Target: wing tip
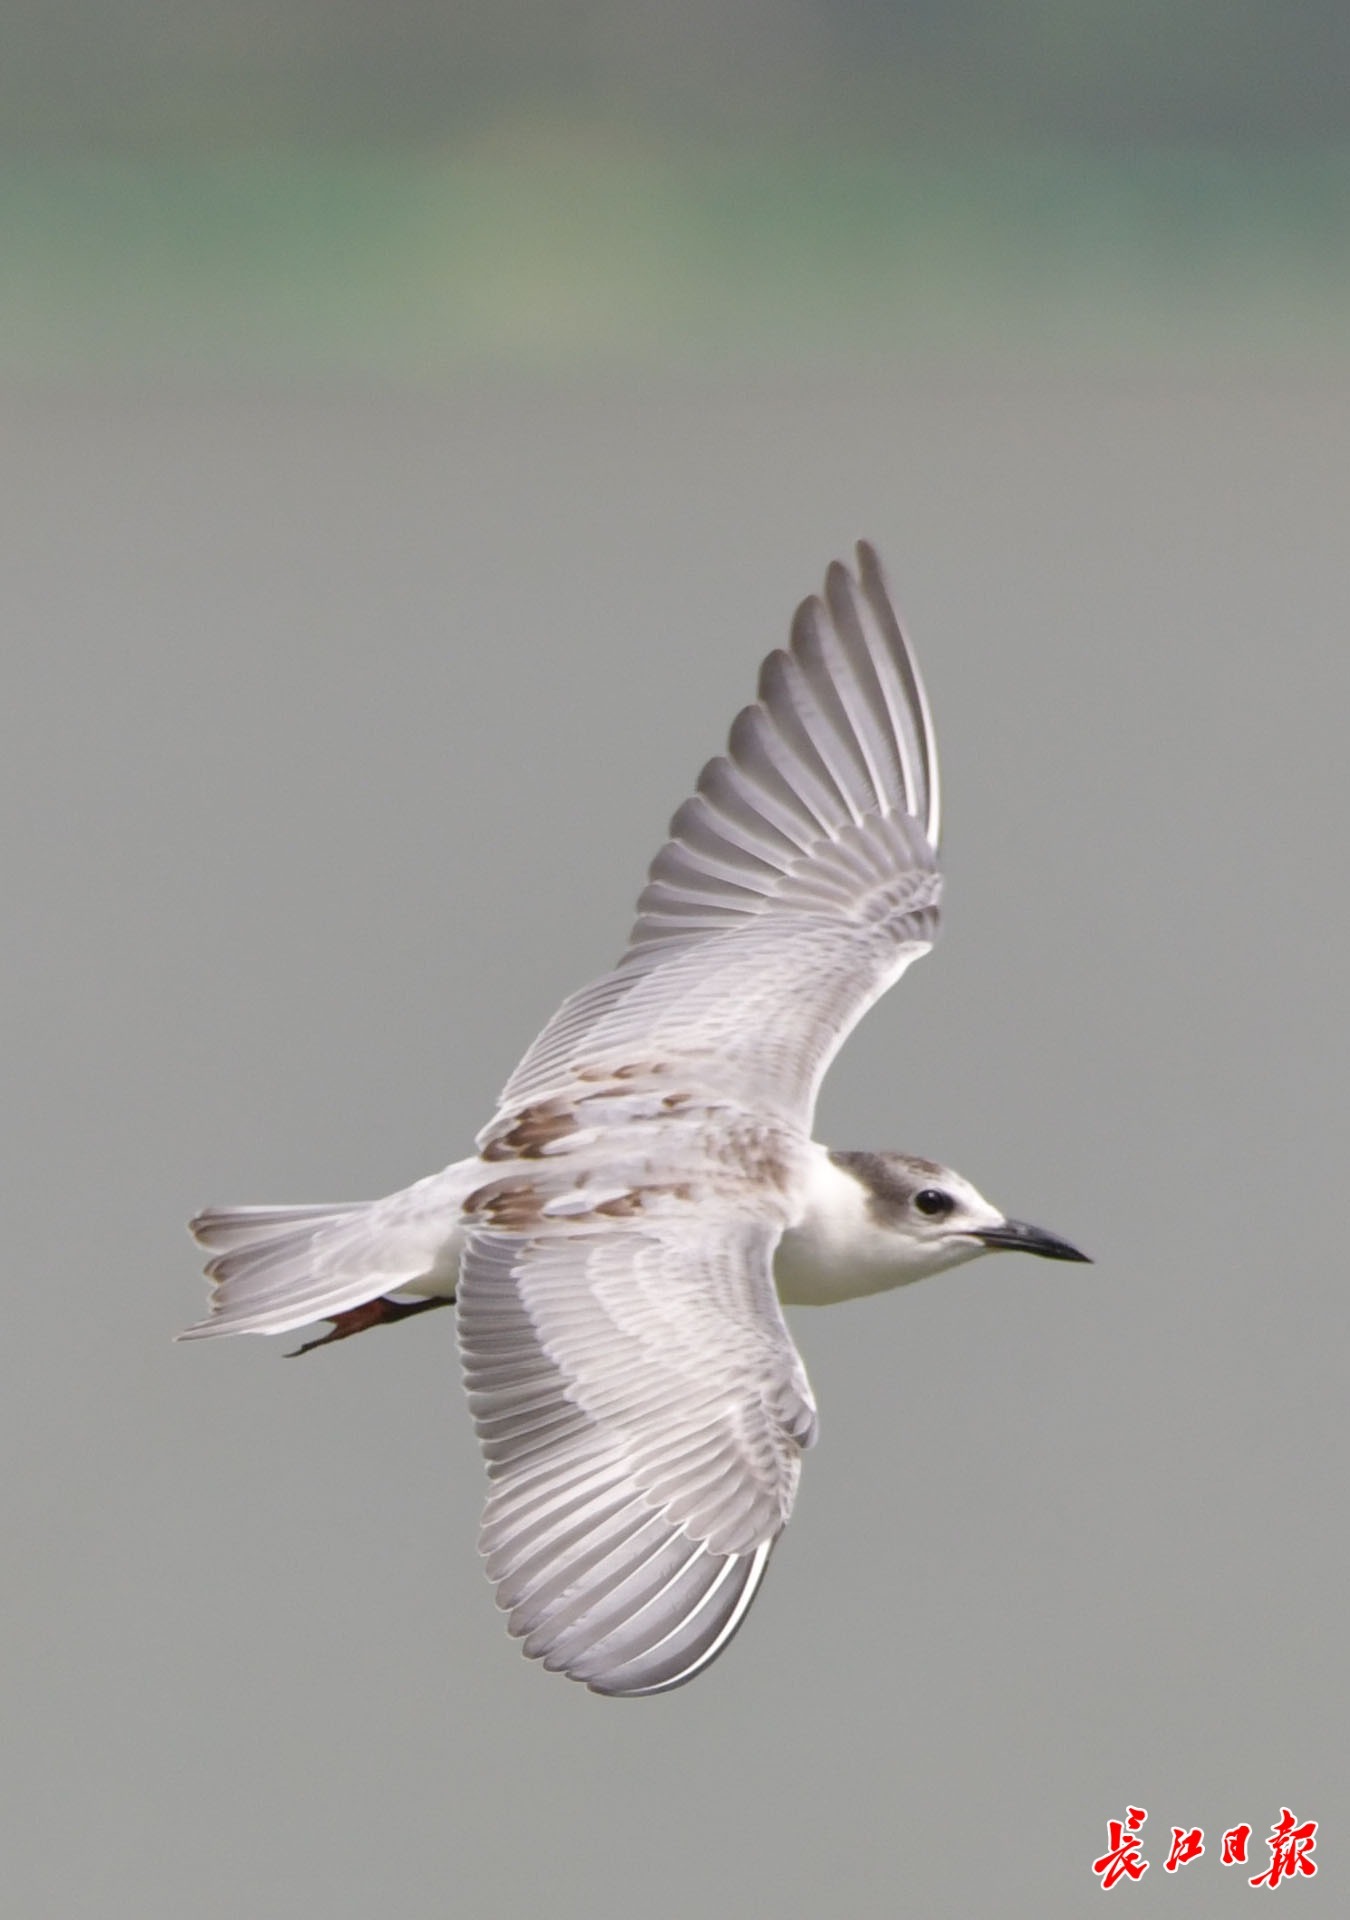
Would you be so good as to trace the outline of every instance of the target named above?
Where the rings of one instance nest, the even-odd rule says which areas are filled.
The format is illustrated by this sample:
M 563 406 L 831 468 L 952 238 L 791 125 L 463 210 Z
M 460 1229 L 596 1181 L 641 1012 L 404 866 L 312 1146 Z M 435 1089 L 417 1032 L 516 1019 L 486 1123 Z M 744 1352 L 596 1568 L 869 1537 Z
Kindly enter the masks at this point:
M 637 1685 L 623 1682 L 623 1665 L 607 1677 L 576 1677 L 592 1692 L 607 1698 L 648 1698 L 677 1690 L 694 1679 L 723 1654 L 741 1628 L 761 1584 L 778 1535 L 758 1544 L 748 1555 L 728 1555 L 733 1562 L 744 1559 L 748 1564 L 725 1616 L 707 1645 L 688 1655 L 680 1655 L 671 1671 Z M 623 1663 L 642 1672 L 650 1670 L 650 1655 Z M 675 1638 L 687 1623 L 682 1621 L 669 1637 Z
M 940 775 L 934 721 L 923 678 L 875 545 L 868 539 L 860 538 L 854 543 L 859 586 L 875 614 L 891 624 L 903 659 L 904 669 L 910 683 L 920 734 L 926 792 L 923 822 L 925 833 L 934 852 L 938 851 L 941 834 L 941 806 Z
M 868 575 L 874 576 L 884 587 L 885 576 L 876 547 L 869 539 L 861 537 L 855 543 L 854 552 L 860 581 Z

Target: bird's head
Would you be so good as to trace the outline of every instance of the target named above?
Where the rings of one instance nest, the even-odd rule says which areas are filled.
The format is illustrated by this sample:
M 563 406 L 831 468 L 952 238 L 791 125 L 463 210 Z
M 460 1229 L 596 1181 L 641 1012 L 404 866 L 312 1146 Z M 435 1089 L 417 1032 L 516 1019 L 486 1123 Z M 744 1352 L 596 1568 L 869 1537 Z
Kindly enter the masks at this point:
M 863 1188 L 868 1223 L 880 1234 L 897 1269 L 897 1282 L 925 1277 L 993 1251 L 1016 1251 L 1062 1261 L 1088 1262 L 1091 1258 L 1055 1234 L 1004 1214 L 983 1197 L 964 1176 L 934 1162 L 904 1153 L 832 1152 L 829 1158 Z

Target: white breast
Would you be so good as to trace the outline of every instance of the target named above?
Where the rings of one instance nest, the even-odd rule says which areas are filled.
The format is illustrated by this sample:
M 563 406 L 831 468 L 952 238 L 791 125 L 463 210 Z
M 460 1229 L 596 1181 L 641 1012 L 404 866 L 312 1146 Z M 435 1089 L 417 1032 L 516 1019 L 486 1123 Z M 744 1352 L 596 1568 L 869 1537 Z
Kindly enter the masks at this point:
M 824 1147 L 812 1142 L 812 1162 L 801 1218 L 785 1232 L 776 1252 L 774 1272 L 780 1299 L 787 1305 L 826 1304 L 892 1289 L 932 1270 L 902 1237 L 878 1224 L 871 1211 L 869 1196 L 857 1180 L 832 1160 Z

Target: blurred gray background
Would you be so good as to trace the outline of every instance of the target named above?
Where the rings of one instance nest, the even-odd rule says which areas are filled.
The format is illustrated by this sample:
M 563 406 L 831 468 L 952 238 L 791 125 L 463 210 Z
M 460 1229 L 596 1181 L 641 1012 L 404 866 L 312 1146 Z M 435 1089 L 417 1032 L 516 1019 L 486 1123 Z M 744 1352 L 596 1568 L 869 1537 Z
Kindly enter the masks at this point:
M 4 564 L 5 1204 L 9 1325 L 0 1360 L 10 1601 L 4 1634 L 3 1906 L 25 1920 L 500 1915 L 1064 1916 L 1097 1910 L 1091 1865 L 1128 1802 L 1147 1808 L 1147 1876 L 1112 1897 L 1141 1915 L 1246 1913 L 1281 1807 L 1318 1822 L 1318 1877 L 1282 1893 L 1307 1914 L 1346 1911 L 1345 1362 L 1347 481 L 1347 67 L 1341 9 L 908 8 L 768 0 L 727 9 L 199 6 L 13 7 L 0 96 L 0 503 Z M 503 1633 L 473 1548 L 482 1481 L 445 1314 L 286 1364 L 281 1340 L 171 1346 L 204 1297 L 184 1218 L 205 1201 L 362 1197 L 460 1156 L 512 1064 L 557 1001 L 618 952 L 647 859 L 801 597 L 859 533 L 877 541 L 921 652 L 945 756 L 948 904 L 943 941 L 854 1038 L 826 1085 L 821 1137 L 928 1152 L 1097 1256 L 1090 1270 L 994 1259 L 895 1296 L 793 1318 L 823 1413 L 796 1516 L 737 1646 L 693 1687 L 651 1702 L 603 1702 L 525 1663 Z M 1170 1828 L 1198 1825 L 1206 1855 L 1167 1875 Z M 1249 1867 L 1219 1864 L 1221 1832 L 1253 1826 Z

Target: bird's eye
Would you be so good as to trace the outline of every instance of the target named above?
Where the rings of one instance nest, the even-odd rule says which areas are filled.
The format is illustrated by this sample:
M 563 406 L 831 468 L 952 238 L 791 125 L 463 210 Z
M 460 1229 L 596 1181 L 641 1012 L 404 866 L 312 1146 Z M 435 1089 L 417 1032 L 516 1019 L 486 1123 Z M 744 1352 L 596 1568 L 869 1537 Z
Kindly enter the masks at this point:
M 951 1196 L 939 1189 L 921 1189 L 914 1197 L 914 1206 L 921 1213 L 931 1218 L 940 1218 L 949 1214 L 952 1210 L 954 1203 Z

